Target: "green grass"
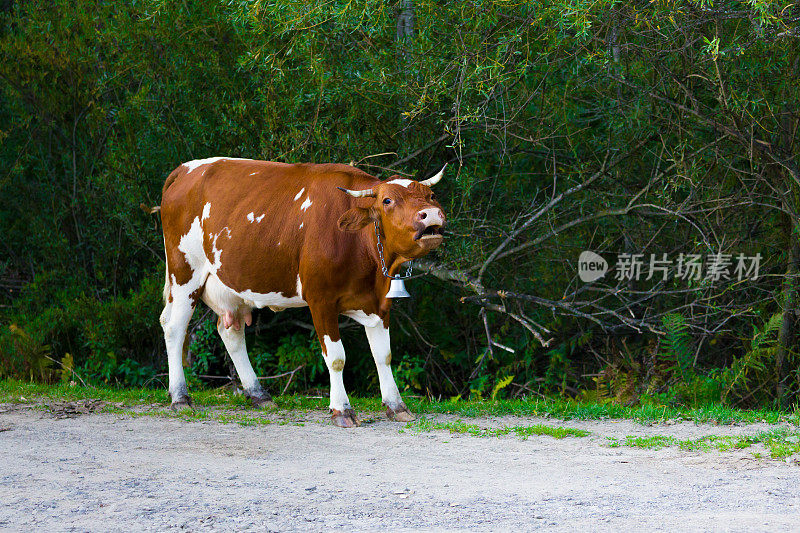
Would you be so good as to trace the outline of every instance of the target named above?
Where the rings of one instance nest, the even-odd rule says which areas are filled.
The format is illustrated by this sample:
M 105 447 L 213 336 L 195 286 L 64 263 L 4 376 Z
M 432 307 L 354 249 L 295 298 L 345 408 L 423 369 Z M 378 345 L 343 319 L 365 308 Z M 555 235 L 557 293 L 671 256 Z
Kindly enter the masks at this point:
M 762 422 L 769 424 L 787 423 L 800 426 L 800 411 L 796 406 L 792 411 L 760 410 L 741 410 L 719 405 L 711 405 L 694 408 L 685 408 L 651 404 L 629 407 L 608 403 L 591 403 L 559 398 L 516 400 L 478 401 L 432 401 L 406 397 L 409 408 L 418 414 L 449 414 L 465 418 L 490 416 L 551 417 L 564 420 L 628 419 L 641 423 L 661 423 L 670 420 L 685 420 L 697 423 L 725 424 Z M 157 404 L 167 405 L 169 401 L 166 391 L 154 389 L 122 389 L 107 387 L 90 387 L 61 385 L 46 385 L 6 379 L 0 381 L 0 402 L 19 402 L 32 403 L 44 400 L 64 400 L 97 399 L 126 406 Z M 225 390 L 211 389 L 191 390 L 194 405 L 201 407 L 245 407 L 248 399 Z M 295 395 L 276 397 L 275 401 L 281 409 L 302 410 L 327 410 L 328 398 Z M 351 403 L 357 411 L 378 412 L 384 410 L 378 397 L 362 398 L 351 397 Z
M 192 395 L 196 407 L 205 408 L 174 413 L 168 409 L 169 401 L 166 391 L 151 389 L 126 389 L 38 384 L 5 379 L 0 381 L 0 402 L 39 404 L 56 401 L 72 401 L 95 398 L 108 403 L 102 411 L 137 417 L 151 416 L 175 418 L 190 421 L 211 421 L 249 426 L 276 424 L 303 425 L 304 420 L 285 416 L 286 411 L 325 411 L 328 404 L 328 398 L 303 396 L 283 396 L 274 398 L 281 412 L 265 410 L 244 410 L 249 404 L 248 399 L 225 390 L 193 390 Z M 626 407 L 609 404 L 582 403 L 563 399 L 495 401 L 447 401 L 437 402 L 408 398 L 407 403 L 412 411 L 422 414 L 449 414 L 467 418 L 491 416 L 550 417 L 567 420 L 628 419 L 643 423 L 655 423 L 679 419 L 703 423 L 727 424 L 760 422 L 770 424 L 786 423 L 797 426 L 800 418 L 797 408 L 791 412 L 763 410 L 746 411 L 715 405 L 693 409 L 649 405 Z M 695 439 L 681 440 L 671 436 L 627 436 L 623 439 L 608 437 L 610 447 L 623 446 L 656 450 L 669 447 L 690 451 L 728 451 L 747 448 L 761 443 L 772 458 L 783 458 L 800 453 L 800 430 L 777 427 L 748 436 L 726 436 L 712 435 Z M 510 435 L 525 439 L 531 436 L 548 436 L 559 439 L 590 436 L 589 430 L 539 424 L 485 427 L 459 420 L 439 423 L 424 416 L 399 431 L 423 432 L 440 431 L 477 437 L 498 437 Z M 381 412 L 383 408 L 379 398 L 351 398 L 352 405 L 358 412 Z M 138 408 L 154 405 L 155 409 L 143 410 Z M 753 452 L 754 458 L 761 458 L 761 452 Z
M 609 436 L 609 446 L 614 447 L 624 446 L 648 449 L 659 449 L 670 446 L 674 446 L 678 441 L 674 437 L 664 436 L 638 437 L 640 436 L 626 436 L 624 440 L 620 440 Z
M 677 447 L 686 451 L 728 451 L 748 448 L 755 444 L 763 444 L 768 450 L 771 458 L 784 458 L 800 452 L 800 431 L 791 431 L 785 428 L 776 428 L 760 432 L 754 435 L 740 436 L 727 436 L 711 435 L 694 439 L 680 440 L 674 437 L 661 435 L 645 437 L 639 436 L 627 436 L 623 439 L 609 438 L 609 446 L 616 447 L 623 446 L 657 450 L 668 447 Z M 753 453 L 754 457 L 759 458 L 761 453 Z
M 241 426 L 262 426 L 275 424 L 280 425 L 290 425 L 303 426 L 305 422 L 270 418 L 270 411 L 238 412 L 232 411 L 188 410 L 174 412 L 165 407 L 161 409 L 150 411 L 140 411 L 112 406 L 107 406 L 101 411 L 106 412 L 120 414 L 133 417 L 152 417 L 175 418 L 187 421 L 212 421 L 225 424 L 237 424 Z
M 504 415 L 550 417 L 566 420 L 630 419 L 642 423 L 655 423 L 681 419 L 701 423 L 723 424 L 764 422 L 770 424 L 788 422 L 796 425 L 800 424 L 800 412 L 797 408 L 790 412 L 763 409 L 755 410 L 742 410 L 716 404 L 694 408 L 687 408 L 648 404 L 630 407 L 607 403 L 589 403 L 560 398 L 520 400 L 438 402 L 422 401 L 409 401 L 409 407 L 419 413 L 430 413 L 451 414 L 465 417 L 498 416 Z
M 586 437 L 591 433 L 584 430 L 571 428 L 548 426 L 540 424 L 525 426 L 504 426 L 493 428 L 481 427 L 475 424 L 468 424 L 461 420 L 450 422 L 437 422 L 424 418 L 408 424 L 407 429 L 415 433 L 445 430 L 453 434 L 466 434 L 477 437 L 497 437 L 512 434 L 523 439 L 533 436 L 544 435 L 559 439 L 570 437 Z

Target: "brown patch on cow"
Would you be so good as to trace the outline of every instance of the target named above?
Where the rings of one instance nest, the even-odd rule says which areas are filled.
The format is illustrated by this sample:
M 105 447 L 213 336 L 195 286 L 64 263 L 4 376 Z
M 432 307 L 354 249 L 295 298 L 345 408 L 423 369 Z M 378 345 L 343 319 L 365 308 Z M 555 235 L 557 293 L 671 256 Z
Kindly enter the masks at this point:
M 331 364 L 331 368 L 335 371 L 340 372 L 342 371 L 345 365 L 345 361 L 341 359 L 335 359 Z
M 193 304 L 196 304 L 203 293 L 205 288 L 205 281 L 201 286 L 190 294 L 190 298 Z
M 386 365 L 390 365 L 392 361 L 392 355 L 390 351 L 385 358 L 385 363 Z

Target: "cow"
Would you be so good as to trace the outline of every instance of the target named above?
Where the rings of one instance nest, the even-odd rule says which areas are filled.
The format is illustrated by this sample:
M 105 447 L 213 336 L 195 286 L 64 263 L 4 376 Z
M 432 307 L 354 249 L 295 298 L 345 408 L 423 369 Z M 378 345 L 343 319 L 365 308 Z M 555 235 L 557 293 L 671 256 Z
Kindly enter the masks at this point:
M 222 157 L 190 161 L 175 168 L 164 183 L 160 208 L 166 258 L 165 306 L 160 316 L 168 357 L 171 407 L 178 410 L 191 407 L 182 365 L 189 321 L 198 302 L 202 301 L 217 314 L 217 330 L 241 380 L 243 390 L 254 406 L 274 405 L 268 392 L 260 384 L 246 353 L 244 326 L 252 323 L 252 309 L 268 307 L 276 312 L 292 307 L 308 307 L 330 377 L 330 412 L 333 423 L 343 428 L 361 424 L 347 397 L 342 375 L 346 359 L 338 324 L 340 314 L 350 317 L 363 326 L 377 369 L 383 405 L 390 420 L 405 422 L 415 419 L 401 398 L 392 374 L 389 323 L 391 299 L 386 297 L 391 280 L 407 262 L 425 255 L 441 245 L 446 218 L 431 188 L 442 178 L 445 168 L 428 180 L 416 181 L 395 176 L 382 181 L 353 166 L 338 164 L 296 164 Z

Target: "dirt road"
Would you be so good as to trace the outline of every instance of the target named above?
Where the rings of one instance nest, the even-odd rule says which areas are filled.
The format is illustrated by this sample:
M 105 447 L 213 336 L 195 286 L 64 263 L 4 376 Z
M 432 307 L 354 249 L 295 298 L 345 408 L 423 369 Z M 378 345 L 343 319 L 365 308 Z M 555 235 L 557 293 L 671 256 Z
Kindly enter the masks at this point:
M 350 431 L 331 426 L 322 413 L 290 415 L 290 423 L 252 426 L 122 414 L 90 414 L 61 419 L 38 408 L 0 404 L 0 529 L 16 531 L 161 531 L 170 529 L 283 531 L 364 530 L 547 530 L 768 531 L 800 529 L 800 468 L 794 463 L 753 458 L 753 449 L 728 452 L 686 452 L 674 447 L 655 450 L 608 446 L 608 437 L 663 434 L 684 438 L 710 434 L 748 434 L 764 428 L 752 426 L 716 427 L 691 424 L 645 427 L 628 421 L 546 421 L 551 424 L 591 431 L 590 437 L 557 439 L 548 436 L 480 438 L 441 431 L 415 432 L 381 419 Z M 497 418 L 468 421 L 488 426 L 501 424 L 530 425 L 542 420 Z

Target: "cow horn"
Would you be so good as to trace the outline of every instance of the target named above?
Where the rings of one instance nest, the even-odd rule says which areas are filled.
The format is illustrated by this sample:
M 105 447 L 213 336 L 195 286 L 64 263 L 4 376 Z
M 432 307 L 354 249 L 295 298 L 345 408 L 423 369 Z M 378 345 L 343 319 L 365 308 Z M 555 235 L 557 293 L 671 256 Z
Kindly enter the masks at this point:
M 437 174 L 426 180 L 419 182 L 420 184 L 425 185 L 430 187 L 434 185 L 440 181 L 443 176 L 445 170 L 447 166 L 447 162 Z
M 341 187 L 336 188 L 352 196 L 357 198 L 364 197 L 375 197 L 376 193 L 372 189 L 358 190 L 351 190 Z

